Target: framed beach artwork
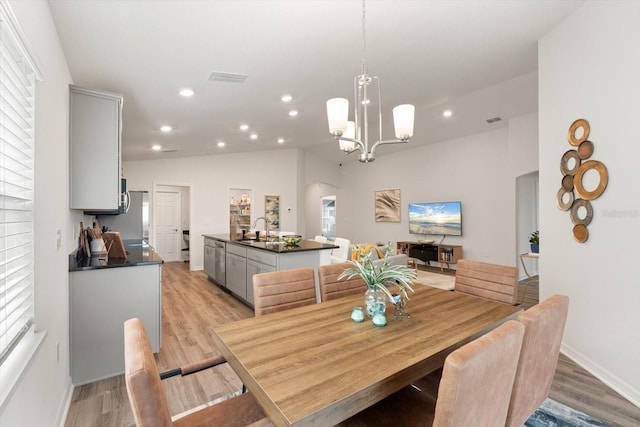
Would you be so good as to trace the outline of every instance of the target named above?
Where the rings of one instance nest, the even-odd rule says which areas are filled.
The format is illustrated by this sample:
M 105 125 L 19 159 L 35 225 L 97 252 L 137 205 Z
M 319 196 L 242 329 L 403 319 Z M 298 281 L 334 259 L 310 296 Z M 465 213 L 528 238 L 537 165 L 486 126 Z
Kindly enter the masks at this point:
M 265 195 L 265 216 L 269 222 L 269 229 L 272 231 L 280 231 L 280 195 Z
M 400 189 L 391 189 L 387 190 L 375 190 L 375 222 L 400 222 Z

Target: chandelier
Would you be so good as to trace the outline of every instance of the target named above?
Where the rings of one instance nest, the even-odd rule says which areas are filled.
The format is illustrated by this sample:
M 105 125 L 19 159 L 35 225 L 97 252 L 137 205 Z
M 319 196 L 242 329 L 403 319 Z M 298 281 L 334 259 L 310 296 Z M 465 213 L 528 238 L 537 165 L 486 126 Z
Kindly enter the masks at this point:
M 380 145 L 407 142 L 413 135 L 414 117 L 415 109 L 413 105 L 405 104 L 396 106 L 393 110 L 395 133 L 396 139 L 382 140 L 382 112 L 379 77 L 368 75 L 366 59 L 365 0 L 362 0 L 362 73 L 354 78 L 354 111 L 355 121 L 348 121 L 349 101 L 345 98 L 334 98 L 327 101 L 327 113 L 330 132 L 339 143 L 339 148 L 347 154 L 360 150 L 359 161 L 367 163 L 375 160 L 375 149 Z M 377 141 L 370 145 L 368 140 L 369 134 L 369 126 L 368 122 L 369 108 L 373 108 L 372 103 L 377 106 L 379 136 Z M 377 100 L 370 97 L 370 91 L 376 96 Z

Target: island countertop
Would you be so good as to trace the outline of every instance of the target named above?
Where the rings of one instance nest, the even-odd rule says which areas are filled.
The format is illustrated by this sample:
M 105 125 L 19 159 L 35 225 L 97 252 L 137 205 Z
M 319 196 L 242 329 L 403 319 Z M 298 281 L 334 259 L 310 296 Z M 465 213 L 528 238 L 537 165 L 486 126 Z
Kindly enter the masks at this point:
M 109 257 L 102 259 L 95 257 L 76 259 L 77 250 L 73 251 L 69 256 L 69 272 L 109 268 L 136 266 L 152 264 L 162 264 L 163 260 L 154 249 L 153 247 L 144 241 L 130 240 L 124 240 L 124 244 L 127 255 L 127 259 Z
M 203 237 L 221 241 L 230 244 L 234 244 L 256 249 L 264 250 L 273 253 L 281 254 L 294 253 L 309 251 L 329 250 L 339 248 L 336 245 L 328 243 L 321 243 L 314 240 L 301 240 L 299 244 L 294 246 L 287 245 L 282 242 L 270 242 L 251 240 L 232 240 L 228 234 L 204 234 Z

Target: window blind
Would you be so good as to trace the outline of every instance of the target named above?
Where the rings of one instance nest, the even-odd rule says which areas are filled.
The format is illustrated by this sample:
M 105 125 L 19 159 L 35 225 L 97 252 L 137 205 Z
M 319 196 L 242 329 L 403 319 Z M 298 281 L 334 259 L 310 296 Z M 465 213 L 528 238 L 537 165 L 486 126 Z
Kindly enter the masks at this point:
M 34 127 L 35 75 L 30 58 L 25 53 L 25 48 L 12 25 L 8 21 L 4 10 L 0 10 L 0 43 L 0 363 L 4 360 L 14 346 L 29 328 L 34 318 Z

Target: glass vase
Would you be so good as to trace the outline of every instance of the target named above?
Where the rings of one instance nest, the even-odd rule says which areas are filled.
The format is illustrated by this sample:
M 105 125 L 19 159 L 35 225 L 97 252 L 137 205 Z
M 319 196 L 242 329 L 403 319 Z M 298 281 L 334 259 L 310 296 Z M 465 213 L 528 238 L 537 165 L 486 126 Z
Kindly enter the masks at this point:
M 373 318 L 376 311 L 384 313 L 386 309 L 386 302 L 387 298 L 385 293 L 381 290 L 369 288 L 365 293 L 364 300 L 366 313 L 368 317 Z

